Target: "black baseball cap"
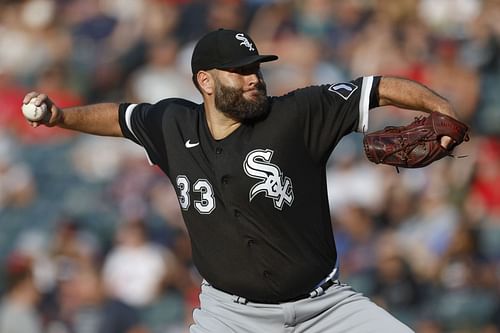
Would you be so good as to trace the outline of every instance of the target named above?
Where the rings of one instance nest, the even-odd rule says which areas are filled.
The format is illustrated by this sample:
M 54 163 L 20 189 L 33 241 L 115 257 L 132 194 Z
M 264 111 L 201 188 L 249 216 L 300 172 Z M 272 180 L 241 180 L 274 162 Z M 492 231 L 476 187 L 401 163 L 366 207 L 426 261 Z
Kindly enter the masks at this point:
M 256 45 L 250 37 L 246 33 L 238 31 L 223 29 L 218 29 L 207 34 L 199 40 L 194 49 L 191 62 L 192 73 L 195 74 L 201 70 L 233 68 L 244 66 L 259 62 L 264 62 L 273 61 L 279 58 L 275 55 L 259 55 Z

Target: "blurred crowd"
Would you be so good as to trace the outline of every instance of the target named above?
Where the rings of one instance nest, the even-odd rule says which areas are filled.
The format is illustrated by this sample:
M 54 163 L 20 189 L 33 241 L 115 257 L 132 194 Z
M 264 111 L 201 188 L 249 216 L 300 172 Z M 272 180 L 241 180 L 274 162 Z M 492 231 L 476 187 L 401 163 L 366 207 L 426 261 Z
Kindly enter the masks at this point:
M 190 57 L 195 41 L 209 30 L 221 27 L 248 31 L 262 52 L 280 55 L 280 61 L 262 66 L 270 95 L 279 95 L 303 86 L 338 82 L 365 75 L 396 75 L 424 83 L 452 102 L 460 118 L 471 126 L 471 141 L 456 149 L 454 158 L 446 158 L 422 169 L 401 170 L 370 164 L 363 154 L 360 133 L 345 137 L 328 162 L 328 177 L 333 229 L 339 251 L 341 277 L 416 330 L 423 333 L 460 332 L 500 333 L 500 0 L 6 0 L 0 1 L 0 268 L 0 332 L 19 333 L 143 333 L 188 332 L 192 309 L 197 306 L 200 277 L 191 262 L 190 244 L 172 185 L 156 167 L 150 167 L 141 148 L 125 140 L 77 134 L 55 128 L 29 128 L 20 112 L 22 98 L 31 89 L 46 93 L 61 107 L 100 102 L 155 102 L 168 96 L 202 101 L 191 82 Z M 371 112 L 370 130 L 409 122 L 421 113 L 387 107 Z

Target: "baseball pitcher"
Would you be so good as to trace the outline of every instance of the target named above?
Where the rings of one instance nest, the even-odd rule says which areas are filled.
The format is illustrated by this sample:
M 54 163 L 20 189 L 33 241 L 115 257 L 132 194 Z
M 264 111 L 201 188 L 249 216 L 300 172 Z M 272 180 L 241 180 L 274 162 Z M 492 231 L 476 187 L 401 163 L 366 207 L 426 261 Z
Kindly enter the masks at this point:
M 345 134 L 367 131 L 370 110 L 380 106 L 391 105 L 430 113 L 433 118 L 397 130 L 393 128 L 366 138 L 365 145 L 369 158 L 375 162 L 407 167 L 423 166 L 422 159 L 431 161 L 450 154 L 452 149 L 466 139 L 467 127 L 455 120 L 454 110 L 446 100 L 422 85 L 412 81 L 390 77 L 366 76 L 351 81 L 297 89 L 283 96 L 267 96 L 265 82 L 260 69 L 261 63 L 277 60 L 276 55 L 260 55 L 253 40 L 244 32 L 220 29 L 207 34 L 197 43 L 192 56 L 193 81 L 203 98 L 202 105 L 178 98 L 167 98 L 154 104 L 108 103 L 61 109 L 42 93 L 32 92 L 26 95 L 24 103 L 46 104 L 49 114 L 40 121 L 29 121 L 34 128 L 40 125 L 55 126 L 97 135 L 124 137 L 143 147 L 151 164 L 158 166 L 173 183 L 190 237 L 194 262 L 204 279 L 200 296 L 201 306 L 193 312 L 194 322 L 190 329 L 191 333 L 261 332 L 409 332 L 413 331 L 349 286 L 340 282 L 336 248 L 331 226 L 326 184 L 326 163 L 335 146 Z

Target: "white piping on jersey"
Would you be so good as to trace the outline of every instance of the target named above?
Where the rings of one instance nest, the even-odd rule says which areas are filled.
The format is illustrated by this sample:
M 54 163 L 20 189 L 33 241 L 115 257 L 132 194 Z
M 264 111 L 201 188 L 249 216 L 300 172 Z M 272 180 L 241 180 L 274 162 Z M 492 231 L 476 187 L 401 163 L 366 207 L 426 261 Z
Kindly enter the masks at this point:
M 334 268 L 330 274 L 328 275 L 326 279 L 328 279 L 337 280 L 339 276 L 338 267 L 336 262 L 336 264 Z
M 369 117 L 368 110 L 369 112 L 370 94 L 372 89 L 373 81 L 373 76 L 366 76 L 368 77 L 363 77 L 360 100 L 359 103 L 359 120 L 357 132 L 365 133 L 368 129 L 368 121 Z
M 125 119 L 126 125 L 129 130 L 138 142 L 141 142 L 136 135 L 133 130 L 131 124 L 131 119 L 132 113 L 135 108 L 138 105 L 136 104 L 132 104 L 128 106 L 125 112 Z M 146 156 L 150 165 L 154 165 L 154 164 L 151 160 L 146 150 L 145 149 Z
M 131 117 L 133 109 L 138 105 L 136 104 L 132 104 L 128 106 L 125 112 L 125 119 L 127 127 L 134 136 L 137 141 L 139 141 L 132 128 L 131 123 Z

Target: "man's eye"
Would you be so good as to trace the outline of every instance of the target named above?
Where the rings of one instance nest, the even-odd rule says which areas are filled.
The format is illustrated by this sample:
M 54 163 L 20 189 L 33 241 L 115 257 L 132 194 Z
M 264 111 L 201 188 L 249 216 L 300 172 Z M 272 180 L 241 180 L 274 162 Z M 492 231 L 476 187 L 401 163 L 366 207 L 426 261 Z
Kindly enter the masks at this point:
M 227 70 L 230 71 L 230 72 L 242 75 L 248 75 L 256 73 L 258 73 L 260 69 L 260 66 L 258 65 L 250 65 L 248 66 L 241 67 L 235 68 L 231 68 Z

